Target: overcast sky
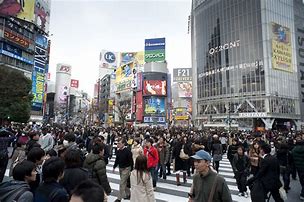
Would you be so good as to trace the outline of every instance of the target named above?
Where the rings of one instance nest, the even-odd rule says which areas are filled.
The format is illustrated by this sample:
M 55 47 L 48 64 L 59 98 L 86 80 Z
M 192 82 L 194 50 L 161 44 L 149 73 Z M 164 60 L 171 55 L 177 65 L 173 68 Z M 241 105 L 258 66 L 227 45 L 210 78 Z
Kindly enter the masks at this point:
M 72 78 L 80 80 L 80 88 L 93 95 L 93 86 L 98 78 L 99 54 L 102 49 L 114 51 L 144 51 L 144 38 L 166 37 L 166 57 L 170 73 L 173 68 L 191 67 L 191 39 L 189 34 L 187 34 L 188 20 L 191 10 L 191 0 L 138 0 L 134 1 L 118 0 L 111 0 L 107 1 L 101 0 L 53 0 L 51 6 L 50 29 L 51 48 L 50 59 L 50 64 L 51 80 L 55 80 L 56 63 L 67 63 L 72 65 Z

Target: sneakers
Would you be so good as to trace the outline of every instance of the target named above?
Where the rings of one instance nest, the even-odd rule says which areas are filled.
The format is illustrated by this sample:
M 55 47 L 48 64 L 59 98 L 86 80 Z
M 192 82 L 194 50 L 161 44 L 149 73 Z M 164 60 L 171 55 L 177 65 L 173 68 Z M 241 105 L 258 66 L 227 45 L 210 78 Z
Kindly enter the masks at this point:
M 238 196 L 242 197 L 240 196 L 242 196 L 246 198 L 248 198 L 248 193 L 246 192 L 239 192 Z
M 244 192 L 244 197 L 247 198 L 248 198 L 248 193 L 246 192 Z
M 300 194 L 300 200 L 304 201 L 304 196 L 301 196 Z
M 241 192 L 237 195 L 241 197 L 243 194 L 242 192 Z

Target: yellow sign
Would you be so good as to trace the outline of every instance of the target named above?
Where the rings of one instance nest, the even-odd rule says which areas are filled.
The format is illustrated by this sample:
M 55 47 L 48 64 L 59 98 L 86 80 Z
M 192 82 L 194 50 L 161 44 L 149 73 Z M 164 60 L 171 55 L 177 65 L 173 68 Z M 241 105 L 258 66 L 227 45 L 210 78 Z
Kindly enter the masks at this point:
M 138 51 L 140 52 L 121 52 L 121 64 L 125 64 L 131 62 L 135 63 L 134 64 L 134 67 L 139 67 L 144 65 L 144 52 L 142 51 Z
M 175 116 L 175 120 L 187 120 L 188 118 L 188 116 L 186 115 L 182 116 Z
M 273 69 L 275 69 L 289 72 L 293 72 L 292 59 L 292 55 L 291 36 L 290 29 L 286 27 L 280 25 L 276 23 L 272 23 L 271 27 L 272 29 L 272 63 Z

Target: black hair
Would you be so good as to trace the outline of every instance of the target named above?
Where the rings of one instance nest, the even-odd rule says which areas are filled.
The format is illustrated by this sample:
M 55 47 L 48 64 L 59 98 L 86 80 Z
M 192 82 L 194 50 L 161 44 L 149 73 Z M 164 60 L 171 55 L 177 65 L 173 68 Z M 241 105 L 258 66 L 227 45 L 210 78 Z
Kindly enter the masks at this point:
M 260 149 L 262 149 L 263 150 L 265 154 L 269 154 L 271 151 L 271 146 L 268 144 L 265 143 L 260 145 Z
M 52 149 L 48 151 L 47 150 L 46 155 L 49 155 L 51 157 L 57 157 L 58 156 L 57 152 L 53 149 Z
M 63 160 L 58 157 L 51 157 L 50 159 L 46 160 L 44 164 L 43 163 L 42 172 L 43 180 L 44 182 L 57 181 L 60 175 L 64 172 L 65 164 Z
M 237 149 L 241 148 L 243 152 L 244 155 L 245 151 L 245 150 L 243 146 L 241 145 L 240 144 L 237 148 Z
M 117 141 L 120 142 L 124 145 L 128 144 L 127 143 L 126 139 L 125 138 L 121 138 Z
M 64 159 L 64 163 L 65 161 L 66 168 L 75 168 L 82 167 L 81 153 L 80 153 L 81 151 L 74 149 L 68 149 L 65 154 Z
M 34 162 L 32 163 L 36 163 L 36 162 L 41 160 L 41 158 L 45 156 L 45 152 L 42 148 L 38 147 L 34 147 L 28 152 L 27 156 L 27 160 Z
M 76 140 L 76 138 L 74 134 L 68 133 L 70 134 L 68 134 L 64 136 L 64 140 L 67 140 L 69 142 L 75 142 Z
M 23 181 L 25 181 L 25 177 L 27 176 L 31 176 L 32 171 L 36 168 L 36 165 L 32 162 L 27 160 L 23 160 L 23 161 L 17 164 L 13 169 L 12 175 L 13 175 L 14 180 Z
M 151 143 L 152 146 L 154 142 L 152 138 L 148 138 L 147 140 L 146 138 L 146 141 Z
M 99 154 L 103 149 L 104 151 L 104 144 L 102 143 L 96 143 L 92 146 L 92 150 L 93 154 Z
M 72 193 L 72 196 L 77 196 L 81 198 L 83 202 L 89 202 L 104 201 L 104 189 L 98 184 L 90 180 L 85 180 L 76 186 Z

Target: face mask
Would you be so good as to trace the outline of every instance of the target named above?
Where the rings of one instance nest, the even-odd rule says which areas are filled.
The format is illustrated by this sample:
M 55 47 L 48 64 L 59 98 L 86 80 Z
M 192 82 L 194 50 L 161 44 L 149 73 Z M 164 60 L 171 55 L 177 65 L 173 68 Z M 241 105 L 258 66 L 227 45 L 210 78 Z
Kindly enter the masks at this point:
M 70 143 L 66 140 L 65 141 L 64 139 L 63 144 L 66 148 L 69 144 Z

